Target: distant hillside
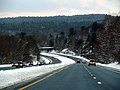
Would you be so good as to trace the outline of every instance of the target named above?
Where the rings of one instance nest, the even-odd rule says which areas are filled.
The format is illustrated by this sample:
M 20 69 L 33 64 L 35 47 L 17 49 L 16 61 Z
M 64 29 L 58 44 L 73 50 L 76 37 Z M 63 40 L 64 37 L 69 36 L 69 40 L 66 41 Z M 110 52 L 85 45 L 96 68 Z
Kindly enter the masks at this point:
M 0 31 L 4 31 L 21 32 L 25 32 L 34 34 L 38 33 L 55 32 L 62 32 L 60 31 L 68 32 L 68 30 L 72 27 L 76 30 L 80 30 L 81 26 L 88 26 L 92 24 L 92 23 L 96 21 L 100 23 L 101 22 L 104 20 L 105 16 L 104 14 L 92 14 L 88 15 L 83 15 L 67 16 L 61 16 L 45 17 L 23 17 L 7 18 L 0 18 Z

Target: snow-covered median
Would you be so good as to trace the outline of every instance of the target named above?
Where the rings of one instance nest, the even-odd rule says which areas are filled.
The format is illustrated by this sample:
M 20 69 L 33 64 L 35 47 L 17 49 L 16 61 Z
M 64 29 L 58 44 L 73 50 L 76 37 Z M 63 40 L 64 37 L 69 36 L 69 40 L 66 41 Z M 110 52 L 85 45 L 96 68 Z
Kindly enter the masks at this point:
M 45 65 L 41 66 L 37 66 L 22 68 L 10 70 L 0 71 L 0 89 L 4 88 L 17 83 L 22 82 L 26 80 L 28 80 L 32 78 L 34 78 L 41 75 L 49 73 L 53 71 L 61 68 L 71 64 L 75 63 L 73 60 L 68 58 L 57 55 L 52 54 L 42 53 L 43 55 L 52 56 L 60 60 L 62 63 L 56 64 Z

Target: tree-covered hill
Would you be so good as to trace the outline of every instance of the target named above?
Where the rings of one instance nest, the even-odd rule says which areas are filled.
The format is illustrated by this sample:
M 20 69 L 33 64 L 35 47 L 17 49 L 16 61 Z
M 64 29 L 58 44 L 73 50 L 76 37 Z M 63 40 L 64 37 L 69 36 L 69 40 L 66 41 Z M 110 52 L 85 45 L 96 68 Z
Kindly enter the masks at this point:
M 83 15 L 67 16 L 59 16 L 43 17 L 20 17 L 4 18 L 0 18 L 0 31 L 4 31 L 21 32 L 25 32 L 34 34 L 38 33 L 55 32 L 62 32 L 60 31 L 68 32 L 69 30 L 69 28 L 73 27 L 76 31 L 80 30 L 81 26 L 86 26 L 86 27 L 92 24 L 92 23 L 96 21 L 98 22 L 102 22 L 104 19 L 105 15 L 103 14 L 92 14 L 88 15 Z

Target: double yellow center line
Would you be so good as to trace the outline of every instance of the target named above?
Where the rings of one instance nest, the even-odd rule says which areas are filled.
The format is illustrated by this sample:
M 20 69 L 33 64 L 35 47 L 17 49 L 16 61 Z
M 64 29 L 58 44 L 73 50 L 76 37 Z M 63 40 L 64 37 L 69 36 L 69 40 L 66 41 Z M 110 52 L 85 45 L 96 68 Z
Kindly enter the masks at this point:
M 23 90 L 39 82 L 41 82 L 46 79 L 52 76 L 53 75 L 58 73 L 67 68 L 69 67 L 67 66 L 68 67 L 64 67 L 56 71 L 55 71 L 52 73 L 38 80 L 27 85 L 18 89 L 19 90 Z

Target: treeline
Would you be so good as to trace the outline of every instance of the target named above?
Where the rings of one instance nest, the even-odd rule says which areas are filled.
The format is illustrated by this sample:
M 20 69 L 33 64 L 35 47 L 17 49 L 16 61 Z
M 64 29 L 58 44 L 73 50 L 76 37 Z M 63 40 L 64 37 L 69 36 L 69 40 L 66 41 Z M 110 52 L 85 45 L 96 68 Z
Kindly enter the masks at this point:
M 88 58 L 88 59 L 93 58 L 95 58 L 97 62 L 105 63 L 109 63 L 117 61 L 119 64 L 120 62 L 120 16 L 115 16 L 117 17 L 113 16 L 107 15 L 105 16 L 105 20 L 101 23 L 94 22 L 89 29 L 89 31 L 87 39 L 86 39 L 84 44 L 81 50 L 81 55 L 82 55 Z
M 10 31 L 15 33 L 16 31 L 16 33 L 21 32 L 25 32 L 31 34 L 46 33 L 61 32 L 63 31 L 68 33 L 69 32 L 69 28 L 73 27 L 76 31 L 79 31 L 81 27 L 82 26 L 86 26 L 86 27 L 90 25 L 94 22 L 96 21 L 98 22 L 102 22 L 104 19 L 105 15 L 103 14 L 91 14 L 89 15 L 84 15 L 68 16 L 62 16 L 46 17 L 22 17 L 4 18 L 0 18 L 0 31 Z
M 36 55 L 36 56 L 40 53 L 36 43 L 33 37 L 25 35 L 27 34 L 25 33 L 21 33 L 17 35 L 13 36 L 8 36 L 10 35 L 6 34 L 1 33 L 0 36 L 0 64 L 11 63 L 17 61 L 21 60 L 20 61 L 28 62 L 32 60 L 32 56 L 30 55 Z
M 106 15 L 105 20 L 101 26 L 100 28 L 99 26 L 97 33 L 96 31 L 97 36 L 96 45 L 94 51 L 95 49 L 95 54 L 98 61 L 101 61 L 107 63 L 114 62 L 116 61 L 120 63 L 120 16 L 112 17 L 114 16 L 107 16 Z
M 79 31 L 76 31 L 73 27 L 69 28 L 69 29 L 68 33 L 63 32 L 57 33 L 53 33 L 47 34 L 49 35 L 43 34 L 35 35 L 35 36 L 37 43 L 40 43 L 38 44 L 42 47 L 46 46 L 53 47 L 57 50 L 60 51 L 66 48 L 68 48 L 68 49 L 73 51 L 77 54 L 80 54 L 83 46 L 88 36 L 89 30 L 91 27 L 91 26 L 88 27 L 82 26 Z
M 117 61 L 120 63 L 120 22 L 120 17 L 115 17 L 107 15 L 106 15 L 104 20 L 102 23 L 94 22 L 88 26 L 79 26 L 79 27 L 78 31 L 74 26 L 69 28 L 68 26 L 68 32 L 64 31 L 56 32 L 54 31 L 50 33 L 43 33 L 33 34 L 31 35 L 25 32 L 26 33 L 17 33 L 14 35 L 4 33 L 6 32 L 1 32 L 0 35 L 0 63 L 8 63 L 19 60 L 28 61 L 32 60 L 32 59 L 31 55 L 35 55 L 39 57 L 38 55 L 39 55 L 40 52 L 38 46 L 43 47 L 48 46 L 53 47 L 57 50 L 60 51 L 64 49 L 64 48 L 68 48 L 70 50 L 74 51 L 76 54 L 81 55 L 91 55 L 93 54 L 96 61 L 104 63 L 108 63 L 112 62 Z M 57 27 L 55 26 L 53 25 L 53 27 Z
M 39 46 L 42 47 L 54 47 L 56 51 L 57 50 L 60 51 L 64 49 L 64 48 L 68 48 L 73 51 L 77 53 L 78 54 L 80 54 L 80 51 L 84 43 L 84 42 L 88 35 L 89 27 L 82 26 L 80 30 L 78 31 L 77 31 L 73 28 L 72 27 L 70 28 L 68 33 L 62 32 L 58 33 L 46 34 L 40 33 L 36 35 L 29 35 L 26 33 L 21 32 L 14 35 L 10 35 L 9 33 L 1 32 L 0 37 L 0 62 L 1 64 L 6 63 L 10 63 L 12 62 L 22 60 L 20 61 L 28 62 L 32 60 L 31 54 L 39 57 L 40 53 Z

